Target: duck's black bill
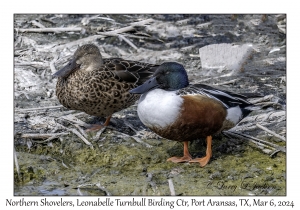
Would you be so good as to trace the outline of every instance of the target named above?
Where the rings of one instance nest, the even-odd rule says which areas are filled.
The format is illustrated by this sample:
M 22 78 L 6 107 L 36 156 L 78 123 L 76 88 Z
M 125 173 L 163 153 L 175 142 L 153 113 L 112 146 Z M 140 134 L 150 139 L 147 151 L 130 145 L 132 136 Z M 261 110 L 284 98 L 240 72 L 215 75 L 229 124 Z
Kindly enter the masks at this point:
M 152 89 L 154 89 L 160 86 L 159 85 L 157 82 L 156 77 L 154 77 L 149 79 L 141 85 L 129 91 L 130 93 L 135 94 L 142 94 Z
M 72 72 L 78 68 L 78 64 L 76 64 L 76 61 L 72 60 L 68 63 L 68 64 L 51 76 L 54 77 L 64 77 L 62 78 L 68 77 L 68 75 L 72 73 Z

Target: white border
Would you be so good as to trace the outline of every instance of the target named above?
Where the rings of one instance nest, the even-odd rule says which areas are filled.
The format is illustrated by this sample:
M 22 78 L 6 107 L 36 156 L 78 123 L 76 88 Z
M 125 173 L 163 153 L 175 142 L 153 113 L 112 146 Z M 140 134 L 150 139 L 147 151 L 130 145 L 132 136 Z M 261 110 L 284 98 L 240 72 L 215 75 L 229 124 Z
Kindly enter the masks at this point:
M 272 0 L 264 1 L 253 0 L 249 2 L 243 2 L 239 0 L 229 1 L 202 1 L 198 0 L 188 1 L 161 1 L 156 0 L 146 1 L 93 1 L 87 0 L 81 1 L 62 1 L 55 0 L 42 2 L 37 0 L 13 1 L 2 3 L 1 14 L 1 51 L 1 80 L 0 84 L 1 98 L 1 118 L 0 122 L 1 134 L 1 188 L 0 203 L 1 209 L 6 209 L 5 199 L 13 198 L 13 14 L 18 13 L 121 13 L 125 14 L 146 13 L 152 14 L 169 13 L 204 13 L 208 14 L 215 13 L 226 13 L 230 14 L 249 13 L 286 13 L 287 15 L 287 142 L 287 196 L 273 197 L 275 200 L 293 200 L 296 206 L 294 209 L 299 208 L 300 203 L 296 197 L 299 191 L 299 183 L 297 177 L 299 170 L 299 149 L 298 145 L 300 141 L 298 132 L 297 131 L 300 118 L 298 109 L 300 108 L 299 99 L 300 94 L 298 90 L 300 77 L 299 59 L 299 40 L 300 34 L 298 28 L 300 28 L 298 6 L 297 4 L 285 1 L 276 1 Z M 213 199 L 222 200 L 236 200 L 250 197 L 212 197 Z M 38 200 L 42 197 L 25 197 L 29 200 Z M 75 201 L 79 197 L 67 197 Z M 176 200 L 178 197 L 167 197 L 171 200 Z M 271 199 L 272 197 L 266 196 L 260 199 Z M 118 197 L 126 200 L 131 197 Z M 96 199 L 85 197 L 85 200 Z M 213 206 L 209 209 L 215 209 Z M 190 197 L 183 197 L 187 199 Z M 203 197 L 207 199 L 210 197 Z

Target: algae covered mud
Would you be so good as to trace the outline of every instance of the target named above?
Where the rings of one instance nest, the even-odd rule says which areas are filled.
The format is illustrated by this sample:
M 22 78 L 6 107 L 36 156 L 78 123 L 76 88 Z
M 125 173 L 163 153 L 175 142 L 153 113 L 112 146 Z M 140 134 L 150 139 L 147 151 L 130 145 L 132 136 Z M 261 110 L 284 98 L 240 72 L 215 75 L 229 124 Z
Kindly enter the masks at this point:
M 285 111 L 286 85 L 286 54 L 285 15 L 143 15 L 102 15 L 16 14 L 14 20 L 15 38 L 14 100 L 15 104 L 14 135 L 15 155 L 14 180 L 14 195 L 95 195 L 99 196 L 112 195 L 142 195 L 146 196 L 181 195 L 286 195 L 286 157 L 285 150 L 286 122 Z M 191 83 L 202 83 L 215 86 L 221 89 L 239 93 L 258 93 L 265 97 L 254 99 L 261 109 L 253 111 L 234 131 L 247 135 L 242 137 L 219 135 L 213 137 L 213 156 L 208 165 L 202 168 L 196 163 L 175 164 L 166 161 L 169 157 L 182 155 L 182 144 L 159 137 L 146 128 L 138 119 L 135 105 L 114 114 L 108 127 L 98 138 L 94 133 L 82 134 L 85 123 L 103 123 L 104 119 L 91 116 L 61 107 L 55 95 L 56 79 L 52 79 L 52 74 L 66 63 L 79 45 L 90 43 L 98 45 L 103 57 L 120 57 L 155 64 L 171 61 L 180 62 L 186 67 Z M 199 139 L 190 143 L 190 151 L 193 157 L 202 157 L 205 153 L 205 139 Z M 233 56 L 221 56 L 225 52 L 230 52 Z M 59 28 L 60 30 L 47 31 L 46 28 Z M 155 199 L 153 205 L 163 201 Z M 256 124 L 261 125 L 268 130 L 259 128 Z M 277 136 L 272 135 L 269 131 L 273 131 Z M 139 26 L 132 26 L 139 22 Z

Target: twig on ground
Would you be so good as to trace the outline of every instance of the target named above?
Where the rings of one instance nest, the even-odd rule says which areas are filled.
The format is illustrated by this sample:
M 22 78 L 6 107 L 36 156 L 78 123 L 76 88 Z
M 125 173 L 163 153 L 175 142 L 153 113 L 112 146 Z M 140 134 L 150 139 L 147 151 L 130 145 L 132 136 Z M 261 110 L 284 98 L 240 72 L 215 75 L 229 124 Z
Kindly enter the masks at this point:
M 31 99 L 28 94 L 24 91 L 15 91 L 15 93 L 20 93 L 20 95 L 23 94 L 28 100 L 32 100 Z M 17 111 L 17 110 L 16 109 L 16 111 Z
M 126 37 L 122 35 L 118 35 L 118 36 L 120 39 L 125 41 L 126 42 L 132 47 L 136 50 L 138 51 L 138 48 L 128 39 Z
M 259 129 L 260 128 L 265 131 L 278 138 L 284 141 L 286 141 L 286 139 L 282 136 L 279 135 L 272 131 L 261 125 L 257 123 L 256 125 Z
M 223 75 L 214 77 L 203 78 L 205 79 L 194 81 L 197 83 L 202 83 L 207 81 L 213 79 L 215 80 L 219 78 L 223 78 L 227 76 L 228 75 Z
M 80 188 L 77 188 L 77 192 L 80 196 L 84 196 L 83 195 L 80 190 Z
M 50 19 L 43 17 L 41 17 L 41 20 L 47 22 L 52 23 L 50 24 L 55 24 L 55 22 Z
M 25 33 L 23 32 L 28 32 L 45 33 L 51 32 L 54 33 L 67 32 L 71 32 L 82 31 L 83 29 L 84 28 L 76 27 L 72 27 L 68 28 L 30 28 L 24 29 L 16 28 L 14 29 L 18 32 Z
M 192 44 L 194 45 L 190 45 L 185 47 L 183 47 L 179 50 L 183 52 L 190 51 L 194 48 L 197 47 L 197 44 Z M 199 57 L 199 54 L 196 55 Z
M 202 83 L 210 80 L 214 78 L 212 77 L 208 78 L 206 78 L 201 80 L 197 80 L 196 83 Z
M 151 148 L 152 146 L 147 143 L 142 141 L 139 137 L 135 136 L 129 136 L 139 143 L 144 144 L 146 147 Z
M 257 148 L 261 150 L 265 153 L 266 153 L 265 150 L 265 148 L 270 149 L 270 151 L 274 151 L 275 149 L 272 147 L 262 143 L 247 138 L 234 133 L 229 133 L 231 134 L 224 132 L 224 136 L 225 135 L 229 137 L 232 137 L 233 135 L 233 137 L 245 139 L 253 143 L 253 145 L 257 147 Z M 267 154 L 271 154 L 269 153 L 271 152 L 267 153 Z
M 58 60 L 59 55 L 58 57 L 58 53 L 56 53 L 55 52 L 54 57 L 50 62 L 51 63 L 49 63 L 52 74 L 55 74 L 53 73 L 57 72 L 57 68 L 56 70 L 54 63 Z
M 213 84 L 216 85 L 218 85 L 216 86 L 221 85 L 225 85 L 234 83 L 239 79 L 235 79 L 227 81 L 220 83 Z
M 30 66 L 36 68 L 46 68 L 48 64 L 47 62 L 37 62 L 31 61 L 33 62 L 27 62 L 21 61 L 21 63 L 19 62 L 15 62 L 15 67 L 24 66 Z
M 35 20 L 34 20 L 30 22 L 33 23 L 31 24 L 40 28 L 45 28 L 45 26 L 39 22 Z
M 77 116 L 85 114 L 88 115 L 84 112 L 81 112 L 77 113 L 71 115 L 75 117 Z
M 107 196 L 111 196 L 112 194 L 102 186 L 101 186 L 100 182 L 99 183 L 95 183 L 95 184 L 92 183 L 88 183 L 79 185 L 76 187 L 78 191 L 80 188 L 86 187 L 93 186 L 95 186 L 99 188 L 99 189 L 105 192 Z
M 271 158 L 279 152 L 281 151 L 279 150 L 275 150 L 274 152 L 270 154 L 270 156 Z
M 66 168 L 70 168 L 65 164 L 62 160 L 62 165 Z
M 163 43 L 165 42 L 157 38 L 148 37 L 151 35 L 147 36 L 140 36 L 131 34 L 123 33 L 120 35 L 124 35 L 122 36 L 138 39 L 142 39 L 153 40 L 158 41 Z
M 98 39 L 105 37 L 106 36 L 100 35 L 93 35 L 95 36 L 91 36 L 84 38 L 74 41 L 54 47 L 51 49 L 49 49 L 53 52 L 66 48 L 70 48 L 76 45 L 80 45 L 86 43 L 91 42 Z M 41 52 L 44 49 L 40 49 Z
M 257 129 L 257 126 L 252 123 L 254 122 L 249 122 L 251 123 L 248 123 L 234 127 L 233 129 L 232 127 L 232 130 L 237 131 L 243 131 L 248 130 L 246 131 Z M 270 126 L 276 124 L 278 124 L 278 122 L 274 122 L 274 121 L 272 122 L 261 122 L 260 124 L 264 126 Z
M 67 135 L 70 133 L 49 133 L 45 134 L 33 133 L 24 133 L 23 135 L 22 133 L 20 137 L 23 138 L 39 139 L 47 139 L 54 136 Z
M 279 122 L 284 121 L 286 118 L 286 112 L 284 111 L 271 111 L 271 112 L 259 114 L 260 115 L 248 116 L 241 121 L 240 123 L 243 123 L 257 121 L 263 122 L 261 121 L 275 121 L 275 120 Z
M 18 176 L 19 178 L 20 176 L 20 171 L 18 161 L 17 154 L 15 149 L 15 145 L 14 147 L 14 151 L 13 149 L 14 155 L 14 161 L 16 169 Z
M 106 193 L 106 196 L 111 196 L 112 194 L 106 189 L 102 186 L 101 186 L 100 182 L 95 184 L 99 189 L 100 189 Z
M 274 95 L 268 95 L 263 97 L 255 99 L 250 99 L 249 101 L 254 104 L 258 104 L 256 103 L 268 101 L 274 97 Z
M 67 128 L 64 126 L 58 123 L 56 123 L 56 125 L 73 133 L 79 137 L 82 141 L 88 145 L 93 149 L 93 145 L 82 135 L 75 129 L 73 128 L 74 129 L 70 128 L 72 129 Z
M 261 103 L 257 103 L 254 105 L 259 106 L 262 108 L 269 107 L 275 105 L 280 105 L 281 108 L 283 106 L 279 103 L 275 102 L 259 102 Z
M 152 146 L 147 143 L 142 141 L 139 137 L 135 136 L 131 136 L 127 134 L 119 132 L 120 131 L 113 131 L 115 132 L 121 134 L 117 136 L 122 137 L 127 137 L 132 138 L 137 142 L 145 145 L 146 147 L 151 148 Z
M 250 140 L 252 143 L 254 139 L 255 143 L 256 142 L 269 145 L 269 146 L 274 147 L 274 148 L 283 152 L 286 152 L 286 148 L 281 146 L 279 146 L 270 142 L 265 141 L 248 135 L 233 131 L 223 131 L 224 133 L 235 136 L 241 137 L 247 140 Z
M 126 120 L 124 119 L 123 121 L 125 125 L 131 129 L 137 134 L 141 133 L 135 129 L 133 125 Z
M 120 38 L 118 39 L 124 40 L 126 42 L 132 47 L 136 50 L 138 50 L 138 48 L 128 39 L 123 35 L 115 33 L 109 32 L 98 32 L 98 34 L 105 36 L 115 36 Z
M 83 44 L 89 42 L 91 42 L 97 39 L 102 38 L 108 35 L 93 35 L 95 36 L 91 36 L 81 39 L 71 42 L 70 42 L 66 44 L 60 45 L 53 48 L 50 50 L 53 51 L 60 50 L 65 48 L 69 48 L 75 45 L 78 45 Z M 137 26 L 142 26 L 150 23 L 154 21 L 153 19 L 147 19 L 145 20 L 133 23 L 129 26 L 111 31 L 107 32 L 108 34 L 112 33 L 114 34 L 118 34 L 133 30 Z M 40 50 L 42 50 L 41 48 Z
M 93 139 L 96 140 L 98 140 L 103 132 L 106 130 L 107 126 L 103 126 L 103 128 L 102 128 L 98 131 Z
M 76 110 L 67 110 L 69 111 L 64 111 L 60 112 L 61 116 L 73 114 L 72 113 L 76 112 Z
M 115 22 L 115 20 L 110 18 L 104 17 L 100 17 L 99 15 L 95 15 L 91 17 L 84 17 L 81 21 L 82 24 L 85 25 L 89 24 L 90 21 L 96 19 L 101 19 Z
M 22 112 L 33 111 L 47 109 L 55 109 L 64 107 L 61 105 L 57 105 L 59 106 L 55 106 L 43 107 L 30 108 L 24 109 L 17 109 L 14 111 L 18 112 Z
M 86 123 L 75 117 L 73 117 L 75 116 L 71 114 L 71 115 L 64 116 L 60 117 L 62 118 L 69 121 L 79 125 L 87 128 L 91 126 L 90 125 Z
M 106 136 L 102 138 L 97 141 L 104 141 L 106 138 Z
M 44 69 L 41 74 L 41 78 L 44 79 L 45 79 L 45 75 L 46 69 Z
M 43 141 L 33 141 L 36 143 L 44 143 L 52 140 L 56 138 L 57 138 L 62 135 L 66 135 L 70 133 L 57 133 L 57 135 L 54 135 L 50 137 Z
M 154 193 L 156 194 L 157 190 L 157 186 L 153 180 L 152 181 L 153 175 L 152 173 L 147 173 L 147 180 L 149 183 Z
M 77 124 L 73 124 L 80 132 L 85 138 L 88 138 L 88 136 L 86 132 Z
M 110 32 L 119 33 L 117 34 L 123 33 L 125 32 L 134 30 L 136 26 L 143 26 L 150 23 L 154 21 L 154 20 L 150 18 L 150 19 L 143 20 L 138 22 L 131 23 L 130 26 L 128 26 L 123 28 L 117 29 L 113 31 Z
M 75 129 L 67 129 L 72 132 L 80 138 L 81 140 L 92 148 L 93 148 L 93 145 L 83 136 Z
M 175 191 L 172 179 L 168 179 L 169 186 L 170 190 L 171 196 L 175 196 L 175 194 L 176 196 Z

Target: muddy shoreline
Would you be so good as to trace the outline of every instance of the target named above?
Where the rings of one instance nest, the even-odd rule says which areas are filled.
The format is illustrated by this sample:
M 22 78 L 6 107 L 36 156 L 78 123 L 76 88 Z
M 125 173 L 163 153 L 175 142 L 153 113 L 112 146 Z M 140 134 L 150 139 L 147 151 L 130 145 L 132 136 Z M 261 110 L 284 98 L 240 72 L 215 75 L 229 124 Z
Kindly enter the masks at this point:
M 115 114 L 109 126 L 96 141 L 91 133 L 87 138 L 92 146 L 87 145 L 75 134 L 56 126 L 60 124 L 69 129 L 77 129 L 72 122 L 65 120 L 65 116 L 80 113 L 62 107 L 52 108 L 60 105 L 55 95 L 56 80 L 51 76 L 55 70 L 60 69 L 75 51 L 79 45 L 67 45 L 73 41 L 81 40 L 80 44 L 84 44 L 84 39 L 127 27 L 133 23 L 149 19 L 154 21 L 122 33 L 130 42 L 116 36 L 99 37 L 88 41 L 99 46 L 103 57 L 118 57 L 156 64 L 168 61 L 177 61 L 185 66 L 191 83 L 199 82 L 237 93 L 245 92 L 258 93 L 269 98 L 261 102 L 262 109 L 253 111 L 241 126 L 235 129 L 249 136 L 273 143 L 285 148 L 286 142 L 255 126 L 258 122 L 281 136 L 286 137 L 285 103 L 286 99 L 286 52 L 285 15 L 200 15 L 102 15 L 32 14 L 14 14 L 14 29 L 41 29 L 39 23 L 48 28 L 72 28 L 74 31 L 56 32 L 22 32 L 15 30 L 14 71 L 14 144 L 20 172 L 14 166 L 14 196 L 37 195 L 59 196 L 68 195 L 136 195 L 159 196 L 170 195 L 168 180 L 172 180 L 177 195 L 210 195 L 214 196 L 225 195 L 286 195 L 286 153 L 281 151 L 271 154 L 270 149 L 241 138 L 236 138 L 220 135 L 213 137 L 213 156 L 208 165 L 202 168 L 197 164 L 176 164 L 165 161 L 169 157 L 182 154 L 182 144 L 156 136 L 139 121 L 136 112 L 136 104 Z M 253 52 L 243 62 L 242 67 L 232 74 L 224 77 L 226 69 L 207 72 L 199 54 L 199 49 L 212 44 L 229 44 L 239 46 L 250 43 L 253 47 Z M 190 143 L 190 151 L 193 157 L 203 157 L 206 148 L 204 138 Z M 98 118 L 84 114 L 80 114 L 76 117 L 86 123 L 103 123 L 104 118 Z M 69 134 L 58 136 L 52 139 L 27 137 L 23 134 L 54 134 L 66 132 Z M 125 122 L 129 122 L 139 134 L 127 126 Z M 137 141 L 134 137 L 138 137 L 141 141 Z M 51 107 L 43 109 L 36 108 Z

